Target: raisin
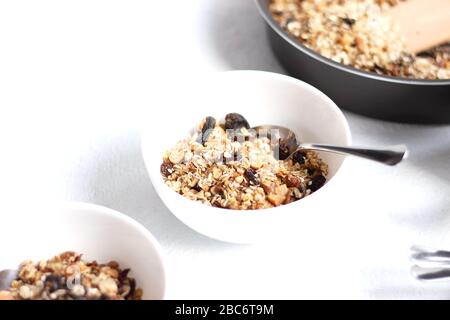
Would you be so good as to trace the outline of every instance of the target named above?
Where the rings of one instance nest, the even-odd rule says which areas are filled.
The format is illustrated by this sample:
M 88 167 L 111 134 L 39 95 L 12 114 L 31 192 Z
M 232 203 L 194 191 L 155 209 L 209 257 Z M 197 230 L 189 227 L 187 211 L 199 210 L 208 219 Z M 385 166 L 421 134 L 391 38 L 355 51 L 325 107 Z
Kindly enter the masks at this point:
M 260 182 L 257 176 L 255 171 L 252 169 L 250 168 L 246 170 L 244 174 L 247 179 L 251 185 L 259 185 L 260 183 Z
M 312 192 L 314 192 L 321 188 L 325 183 L 326 182 L 326 178 L 322 175 L 317 175 L 319 176 L 314 177 L 309 184 L 308 187 Z
M 119 273 L 119 280 L 122 282 L 127 278 L 130 271 L 130 269 L 128 268 L 123 270 Z
M 279 140 L 279 160 L 284 160 L 288 158 L 295 150 L 297 147 L 297 140 L 295 136 L 291 131 L 288 136 L 286 138 L 282 139 Z
M 230 113 L 226 115 L 225 120 L 225 129 L 240 130 L 238 129 L 245 128 L 249 130 L 250 126 L 247 120 L 241 115 L 237 113 Z
M 127 296 L 127 297 L 131 297 L 135 294 L 136 288 L 136 282 L 134 278 L 129 278 L 129 282 L 130 290 L 128 295 Z
M 198 137 L 197 142 L 203 144 L 206 142 L 213 129 L 215 128 L 216 122 L 215 118 L 209 116 L 207 117 L 206 117 L 201 131 L 202 131 L 200 136 Z
M 294 163 L 299 163 L 297 164 L 303 165 L 305 162 L 305 156 L 304 152 L 300 151 L 296 151 L 292 156 Z
M 308 175 L 311 176 L 312 176 L 316 173 L 316 169 L 314 168 L 308 168 L 307 171 Z
M 61 288 L 61 277 L 53 275 L 49 275 L 45 278 L 44 285 L 50 293 L 55 291 Z
M 161 165 L 160 169 L 161 173 L 164 177 L 167 177 L 171 175 L 173 171 L 173 164 L 169 161 L 164 161 Z

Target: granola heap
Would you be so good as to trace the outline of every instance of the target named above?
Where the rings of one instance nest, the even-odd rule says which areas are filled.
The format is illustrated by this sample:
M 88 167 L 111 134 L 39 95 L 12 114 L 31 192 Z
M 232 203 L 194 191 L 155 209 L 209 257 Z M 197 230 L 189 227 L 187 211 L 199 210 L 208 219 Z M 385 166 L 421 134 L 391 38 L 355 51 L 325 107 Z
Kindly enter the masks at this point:
M 288 137 L 292 141 L 277 140 L 275 144 L 273 139 L 253 132 L 248 123 L 240 114 L 232 113 L 226 116 L 224 123 L 220 124 L 212 117 L 205 118 L 191 137 L 180 141 L 170 150 L 165 152 L 161 169 L 161 173 L 166 184 L 176 192 L 191 200 L 199 201 L 207 205 L 223 208 L 243 210 L 269 208 L 278 206 L 296 201 L 312 193 L 324 185 L 328 169 L 326 164 L 321 160 L 315 152 L 297 151 L 288 159 L 287 145 L 296 146 L 295 137 Z
M 384 16 L 383 12 L 399 2 L 409 0 L 271 0 L 269 7 L 274 19 L 288 32 L 304 45 L 326 57 L 344 65 L 350 65 L 363 70 L 384 75 L 423 79 L 450 79 L 450 43 L 444 44 L 431 50 L 415 55 L 407 51 L 403 41 L 394 22 Z
M 20 266 L 17 279 L 13 281 L 9 289 L 4 291 L 0 291 L 0 300 L 114 300 L 141 300 L 143 293 L 142 289 L 136 287 L 135 279 L 128 277 L 129 269 L 121 269 L 116 261 L 112 261 L 107 264 L 99 264 L 95 261 L 91 262 L 86 262 L 81 259 L 81 254 L 69 251 L 56 256 L 49 260 L 43 260 L 37 263 L 30 261 L 24 261 Z

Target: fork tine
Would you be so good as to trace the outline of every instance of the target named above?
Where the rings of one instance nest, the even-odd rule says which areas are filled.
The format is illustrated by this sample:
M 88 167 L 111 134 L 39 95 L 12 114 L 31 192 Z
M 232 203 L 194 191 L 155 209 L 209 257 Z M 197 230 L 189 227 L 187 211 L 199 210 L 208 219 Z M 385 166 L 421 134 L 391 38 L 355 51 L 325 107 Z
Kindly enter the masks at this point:
M 415 277 L 420 280 L 434 280 L 446 278 L 450 277 L 450 269 L 434 268 L 423 268 L 419 266 L 416 265 L 411 268 L 411 271 L 414 276 Z

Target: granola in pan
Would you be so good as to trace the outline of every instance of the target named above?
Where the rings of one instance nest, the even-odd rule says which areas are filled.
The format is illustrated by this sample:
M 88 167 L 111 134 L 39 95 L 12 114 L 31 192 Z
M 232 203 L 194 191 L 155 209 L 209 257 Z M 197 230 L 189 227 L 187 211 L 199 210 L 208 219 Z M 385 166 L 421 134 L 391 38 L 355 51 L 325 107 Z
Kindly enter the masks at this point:
M 395 23 L 383 15 L 384 11 L 404 0 L 271 0 L 269 8 L 273 17 L 280 25 L 284 29 L 304 45 L 316 51 L 325 57 L 345 65 L 350 65 L 362 70 L 385 75 L 422 79 L 450 79 L 450 42 L 424 52 L 415 55 L 407 51 L 406 47 Z
M 180 141 L 171 149 L 165 152 L 161 166 L 161 173 L 166 184 L 176 192 L 191 200 L 199 201 L 207 205 L 223 208 L 243 210 L 269 208 L 278 206 L 299 200 L 317 190 L 325 184 L 328 167 L 313 151 L 297 151 L 287 159 L 283 147 L 289 141 L 271 141 L 268 136 L 263 136 L 252 131 L 247 121 L 240 114 L 232 113 L 226 116 L 224 124 L 211 117 L 206 117 L 200 124 L 192 136 Z
M 142 289 L 136 287 L 136 281 L 128 276 L 130 269 L 121 269 L 118 263 L 114 261 L 104 264 L 99 264 L 95 261 L 87 262 L 83 260 L 81 254 L 69 251 L 56 256 L 49 260 L 45 260 L 35 263 L 31 261 L 24 261 L 20 266 L 17 279 L 13 281 L 9 289 L 0 292 L 0 300 L 114 300 L 141 300 L 143 293 Z

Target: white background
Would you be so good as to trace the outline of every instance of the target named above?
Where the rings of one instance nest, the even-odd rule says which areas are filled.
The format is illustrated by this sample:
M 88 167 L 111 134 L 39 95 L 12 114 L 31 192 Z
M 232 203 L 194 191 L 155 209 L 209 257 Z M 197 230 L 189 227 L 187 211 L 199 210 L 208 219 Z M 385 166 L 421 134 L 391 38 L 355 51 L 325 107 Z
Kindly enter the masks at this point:
M 408 161 L 394 168 L 351 158 L 345 170 L 346 179 L 329 202 L 330 221 L 324 221 L 307 243 L 292 240 L 288 242 L 275 241 L 270 245 L 241 246 L 223 243 L 206 238 L 190 230 L 173 217 L 156 195 L 147 176 L 140 152 L 139 128 L 150 123 L 160 107 L 180 108 L 190 106 L 164 106 L 165 94 L 176 94 L 178 85 L 217 70 L 240 69 L 256 69 L 284 72 L 269 51 L 263 25 L 252 0 L 140 1 L 83 1 L 0 1 L 0 178 L 1 220 L 8 219 L 8 213 L 17 204 L 32 204 L 36 201 L 80 200 L 104 205 L 125 213 L 142 223 L 158 238 L 166 253 L 169 280 L 167 298 L 450 298 L 450 281 L 433 284 L 416 282 L 409 273 L 408 249 L 414 243 L 450 248 L 450 126 L 415 126 L 377 121 L 346 112 L 356 144 L 379 145 L 406 143 L 412 152 Z M 14 241 L 33 241 L 18 234 L 18 238 L 6 245 L 13 245 Z

